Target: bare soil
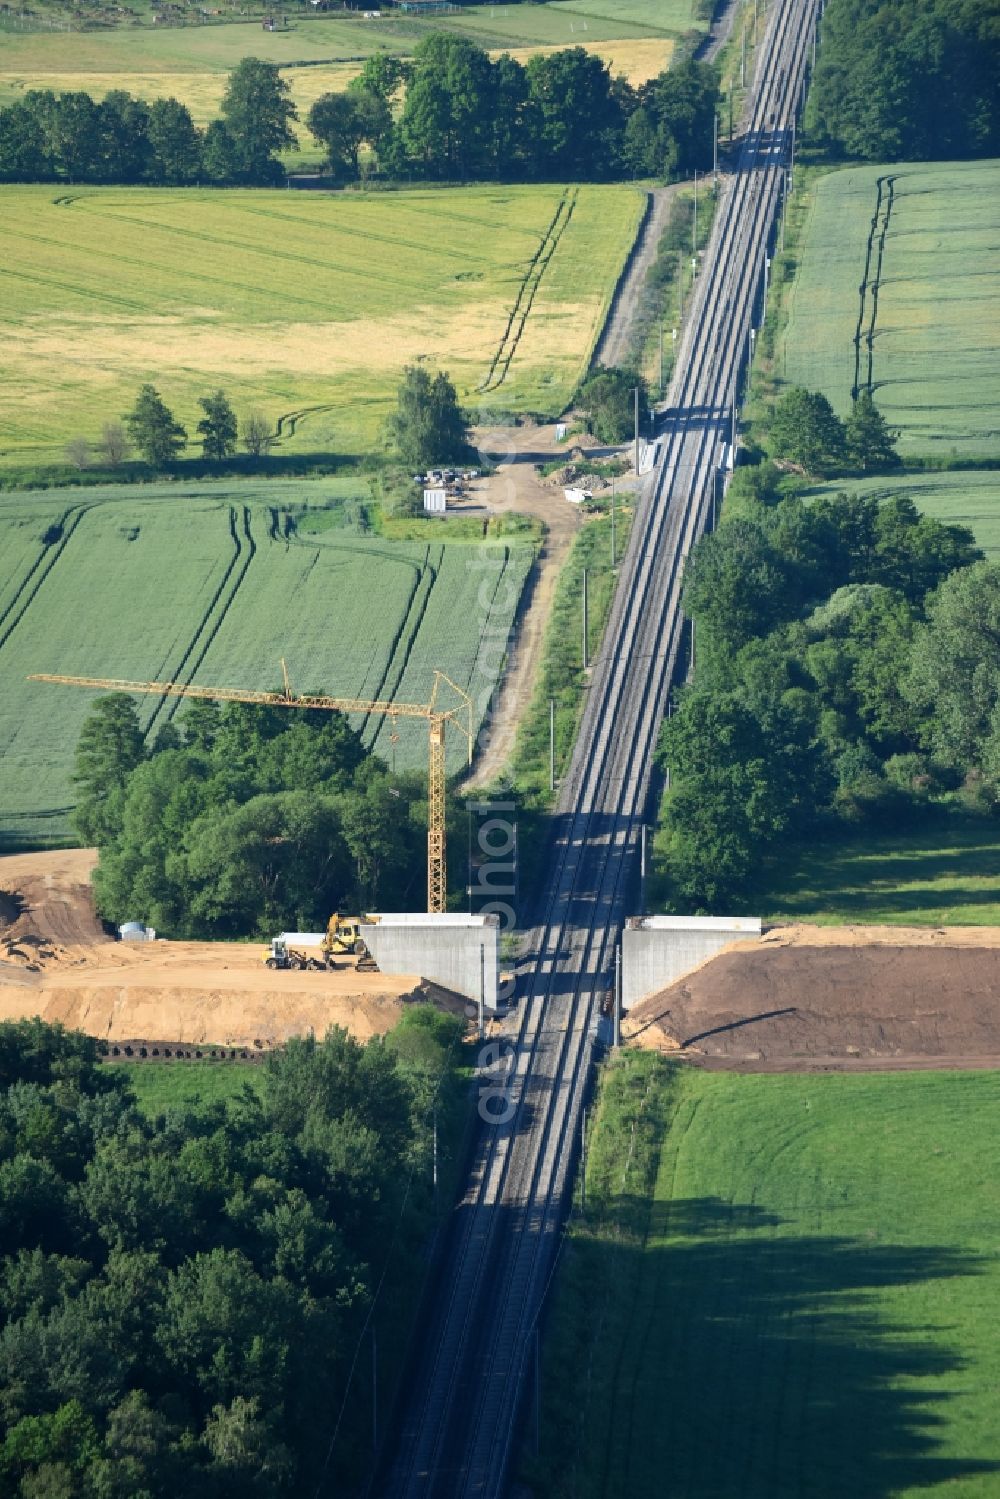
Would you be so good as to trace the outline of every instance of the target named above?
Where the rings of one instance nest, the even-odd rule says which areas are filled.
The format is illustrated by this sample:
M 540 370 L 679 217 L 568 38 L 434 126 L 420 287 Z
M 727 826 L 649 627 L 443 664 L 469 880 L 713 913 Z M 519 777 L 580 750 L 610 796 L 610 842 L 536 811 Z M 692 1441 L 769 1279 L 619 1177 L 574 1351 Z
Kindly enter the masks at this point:
M 38 1016 L 110 1041 L 155 1037 L 181 1043 L 268 1047 L 310 1030 L 320 1035 L 336 1024 L 362 1039 L 389 1031 L 409 1000 L 429 998 L 463 1015 L 465 1002 L 424 982 L 419 975 L 358 974 L 354 971 L 273 973 L 262 966 L 263 944 L 181 942 L 121 943 L 107 935 L 94 912 L 89 882 L 97 858 L 94 850 L 71 850 L 0 857 L 0 1021 Z
M 1000 1067 L 1000 928 L 935 929 L 851 926 L 831 929 L 798 926 L 774 929 L 758 941 L 738 943 L 630 1011 L 623 1024 L 623 1037 L 634 1044 L 670 1053 L 705 1068 L 744 1071 L 844 1071 Z
M 518 725 L 530 701 L 540 664 L 544 635 L 551 612 L 558 575 L 582 521 L 577 508 L 566 500 L 561 489 L 546 484 L 539 476 L 538 467 L 566 452 L 566 445 L 556 443 L 554 426 L 539 427 L 529 422 L 521 427 L 474 432 L 476 447 L 497 466 L 497 473 L 475 484 L 475 501 L 493 514 L 516 513 L 537 516 L 545 526 L 545 539 L 531 573 L 500 689 L 485 717 L 473 774 L 465 783 L 466 789 L 483 789 L 495 783 L 512 757 Z

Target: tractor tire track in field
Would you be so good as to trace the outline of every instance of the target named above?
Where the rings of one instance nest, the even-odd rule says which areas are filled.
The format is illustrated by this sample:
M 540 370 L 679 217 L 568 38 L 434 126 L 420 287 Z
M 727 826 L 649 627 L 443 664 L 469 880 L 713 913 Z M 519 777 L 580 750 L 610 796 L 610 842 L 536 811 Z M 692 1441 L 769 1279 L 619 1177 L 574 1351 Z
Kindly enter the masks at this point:
M 241 568 L 244 549 L 240 536 L 236 506 L 229 506 L 229 525 L 234 551 L 217 588 L 177 667 L 171 675 L 171 680 L 187 686 L 191 683 L 239 590 L 256 550 L 250 530 L 250 512 L 248 506 L 243 506 L 243 529 L 250 548 Z M 161 712 L 165 712 L 166 722 L 172 721 L 183 700 L 162 695 L 155 703 L 145 728 L 146 736 L 151 733 Z M 235 572 L 236 577 L 213 623 L 210 622 Z
M 522 281 L 504 332 L 485 379 L 478 389 L 485 392 L 498 388 L 506 378 L 540 284 L 572 215 L 579 191 L 574 188 L 563 192 L 553 217 L 540 242 L 537 250 Z
M 874 377 L 873 364 L 875 335 L 885 247 L 894 201 L 894 186 L 896 178 L 890 175 L 877 178 L 877 198 L 868 236 L 864 274 L 859 289 L 860 305 L 854 340 L 855 358 L 854 381 L 852 388 L 852 400 L 856 400 L 862 389 L 872 390 Z M 861 374 L 863 361 L 865 365 L 864 379 Z M 866 354 L 862 354 L 862 343 L 866 348 Z M 874 276 L 872 272 L 873 258 L 875 262 Z
M 428 545 L 423 565 L 415 580 L 407 606 L 388 652 L 384 671 L 372 698 L 387 701 L 393 699 L 398 691 L 426 612 L 429 599 L 438 578 L 439 566 L 431 562 L 431 549 Z M 369 747 L 373 747 L 385 720 L 379 717 L 372 733 Z M 372 715 L 366 715 L 361 728 L 362 735 L 367 733 Z M 399 663 L 396 662 L 397 651 L 401 653 Z
M 278 416 L 275 432 L 271 438 L 271 443 L 279 443 L 286 438 L 290 438 L 296 435 L 298 423 L 309 416 L 334 410 L 336 406 L 332 403 L 304 407 Z
M 190 666 L 185 685 L 190 684 L 199 670 L 229 611 L 232 606 L 254 560 L 257 549 L 251 527 L 251 509 L 245 504 L 242 508 L 242 525 L 247 546 L 245 560 L 239 570 L 230 592 Z M 182 699 L 172 698 L 168 710 L 168 718 L 171 722 L 180 706 Z M 234 540 L 242 553 L 242 547 L 236 527 L 236 516 L 234 508 L 231 513 Z M 238 562 L 239 553 L 233 564 Z
M 23 580 L 14 598 L 0 617 L 0 627 L 9 619 L 10 621 L 0 634 L 0 651 L 4 647 L 36 598 L 40 589 L 65 550 L 67 545 L 90 506 L 72 507 L 65 512 L 59 523 L 63 533 L 58 542 L 44 547 Z M 30 590 L 20 610 L 14 617 L 10 618 L 25 590 L 30 586 Z M 41 566 L 42 570 L 32 587 L 32 581 Z

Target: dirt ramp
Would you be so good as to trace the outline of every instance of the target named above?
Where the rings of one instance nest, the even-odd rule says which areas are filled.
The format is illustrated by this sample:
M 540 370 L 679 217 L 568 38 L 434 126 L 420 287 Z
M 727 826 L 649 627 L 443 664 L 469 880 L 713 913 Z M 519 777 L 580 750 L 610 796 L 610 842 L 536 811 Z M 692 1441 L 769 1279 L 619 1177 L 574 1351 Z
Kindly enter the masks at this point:
M 97 861 L 97 851 L 92 849 L 69 849 L 0 857 L 0 936 L 23 943 L 24 939 L 60 946 L 107 944 L 111 943 L 94 911 L 90 885 L 91 875 Z
M 140 1036 L 166 1036 L 176 1043 L 236 1046 L 277 1045 L 295 1035 L 324 1034 L 331 1026 L 340 1025 L 362 1040 L 390 1031 L 407 1003 L 424 997 L 418 981 L 386 978 L 379 990 L 328 993 L 316 988 L 312 993 L 203 987 L 197 991 L 159 984 L 134 983 L 65 985 L 44 981 L 31 986 L 0 983 L 0 1020 L 19 1019 L 34 1015 L 112 1042 Z
M 1000 1066 L 1000 946 L 893 945 L 883 940 L 876 944 L 791 945 L 725 953 L 661 993 L 644 1000 L 625 1018 L 624 1035 L 636 1044 L 677 1054 L 703 1066 L 769 1071 L 901 1067 Z

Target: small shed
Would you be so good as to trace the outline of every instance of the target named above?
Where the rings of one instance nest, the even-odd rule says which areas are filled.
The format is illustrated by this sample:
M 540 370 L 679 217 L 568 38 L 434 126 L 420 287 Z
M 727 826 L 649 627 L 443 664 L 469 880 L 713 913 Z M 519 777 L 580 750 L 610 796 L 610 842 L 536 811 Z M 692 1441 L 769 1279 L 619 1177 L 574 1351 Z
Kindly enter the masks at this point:
M 444 513 L 447 508 L 447 490 L 443 487 L 423 489 L 423 506 L 426 513 Z

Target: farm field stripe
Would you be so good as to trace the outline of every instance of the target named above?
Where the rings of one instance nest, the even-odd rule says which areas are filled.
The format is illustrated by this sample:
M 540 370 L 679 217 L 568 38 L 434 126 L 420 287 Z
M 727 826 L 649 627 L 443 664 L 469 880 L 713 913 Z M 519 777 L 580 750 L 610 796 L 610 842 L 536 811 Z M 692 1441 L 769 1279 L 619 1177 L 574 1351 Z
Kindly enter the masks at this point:
M 247 545 L 246 557 L 229 593 L 217 615 L 186 675 L 185 686 L 193 681 L 241 587 L 254 560 L 257 549 L 252 533 L 250 508 L 244 504 L 242 508 L 242 526 Z M 237 527 L 235 510 L 231 510 L 233 537 L 238 550 L 232 566 L 236 567 L 243 550 Z M 173 720 L 183 699 L 172 698 L 167 713 L 168 722 Z
M 390 687 L 388 681 L 391 664 L 396 650 L 412 612 L 415 600 L 429 571 L 426 561 L 424 567 L 414 579 L 406 606 L 391 642 L 380 677 L 370 694 L 370 701 L 384 701 L 392 698 L 399 679 Z M 373 715 L 365 714 L 362 722 L 361 731 L 363 737 L 367 734 Z M 382 723 L 380 718 L 371 736 L 372 741 Z
M 18 626 L 22 622 L 30 607 L 37 597 L 42 586 L 63 554 L 69 541 L 75 532 L 80 522 L 90 507 L 80 507 L 64 530 L 61 540 L 54 547 L 45 549 L 53 554 L 32 588 L 20 611 L 0 636 L 0 651 L 4 647 Z
M 16 606 L 19 598 L 46 557 L 49 547 L 40 540 L 36 557 L 18 585 L 9 602 L 0 614 L 0 627 L 3 625 Z M 69 507 L 54 524 L 62 533 L 73 511 L 74 507 Z

